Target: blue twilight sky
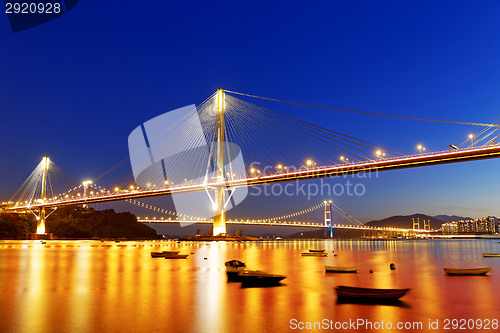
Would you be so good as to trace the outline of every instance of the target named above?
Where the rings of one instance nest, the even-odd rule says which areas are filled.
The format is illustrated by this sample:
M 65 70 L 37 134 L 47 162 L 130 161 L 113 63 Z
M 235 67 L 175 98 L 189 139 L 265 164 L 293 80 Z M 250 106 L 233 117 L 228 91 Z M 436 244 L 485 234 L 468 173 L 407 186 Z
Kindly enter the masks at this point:
M 50 22 L 26 31 L 11 33 L 6 14 L 0 14 L 0 93 L 1 127 L 0 200 L 8 200 L 45 154 L 77 180 L 95 177 L 128 156 L 127 139 L 130 132 L 141 123 L 169 110 L 202 101 L 219 88 L 282 99 L 341 108 L 431 118 L 484 122 L 500 113 L 500 1 L 358 1 L 216 2 L 164 1 L 110 2 L 82 0 L 73 10 Z M 477 216 L 500 215 L 498 159 L 382 173 L 370 179 L 350 179 L 355 184 L 363 184 L 365 190 L 362 196 L 335 195 L 250 197 L 238 209 L 239 214 L 259 218 L 274 216 L 312 206 L 328 197 L 356 218 L 363 221 L 399 214 L 423 213 Z M 406 153 L 415 153 L 417 144 L 422 143 L 430 150 L 439 150 L 476 128 L 469 126 L 382 118 L 262 103 L 258 100 L 250 100 L 315 124 Z M 346 179 L 334 179 L 329 184 L 345 183 Z

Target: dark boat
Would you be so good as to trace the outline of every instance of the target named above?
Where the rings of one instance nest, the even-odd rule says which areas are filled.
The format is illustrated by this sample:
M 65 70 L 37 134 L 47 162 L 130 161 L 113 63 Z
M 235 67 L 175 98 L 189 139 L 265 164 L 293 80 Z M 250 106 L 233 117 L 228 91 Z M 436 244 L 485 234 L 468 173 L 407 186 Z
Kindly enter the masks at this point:
M 244 262 L 237 260 L 231 260 L 226 262 L 225 262 L 227 278 L 231 281 L 239 281 L 238 274 L 243 272 L 246 271 L 246 265 Z
M 410 289 L 385 289 L 367 288 L 363 288 L 343 286 L 339 286 L 335 288 L 338 297 L 341 298 L 369 299 L 397 300 L 406 294 Z
M 185 255 L 175 254 L 171 253 L 173 254 L 167 254 L 163 257 L 166 259 L 185 259 L 190 255 Z
M 242 287 L 251 286 L 271 286 L 280 285 L 280 281 L 286 278 L 286 275 L 271 274 L 259 271 L 245 271 L 238 274 L 238 278 L 242 283 Z
M 325 252 L 325 249 L 309 249 L 309 252 L 315 252 L 317 253 L 320 252 L 318 253 Z

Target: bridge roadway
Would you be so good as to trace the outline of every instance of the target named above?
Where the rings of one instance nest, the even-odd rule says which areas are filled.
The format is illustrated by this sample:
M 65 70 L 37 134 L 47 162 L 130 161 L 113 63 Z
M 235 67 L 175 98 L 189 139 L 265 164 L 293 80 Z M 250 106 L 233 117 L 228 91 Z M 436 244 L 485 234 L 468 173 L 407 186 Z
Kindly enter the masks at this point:
M 451 151 L 393 158 L 385 158 L 364 162 L 314 168 L 284 173 L 279 173 L 250 178 L 238 179 L 226 182 L 227 187 L 235 188 L 247 186 L 252 186 L 303 179 L 310 179 L 339 176 L 359 173 L 401 169 L 460 162 L 496 158 L 500 157 L 500 145 Z M 47 201 L 43 203 L 36 203 L 29 205 L 21 205 L 5 208 L 10 211 L 56 207 L 96 203 L 131 199 L 152 197 L 180 193 L 212 190 L 218 187 L 220 183 L 209 183 L 205 185 L 201 184 L 170 187 L 165 189 L 152 189 L 137 191 L 82 197 L 64 200 Z
M 310 222 L 298 222 L 282 221 L 284 222 L 272 221 L 246 220 L 226 220 L 226 224 L 253 225 L 278 226 L 295 227 L 325 228 L 329 228 L 329 226 L 325 226 L 325 224 Z M 386 227 L 378 227 L 359 225 L 346 225 L 334 224 L 332 229 L 348 229 L 372 231 L 396 232 L 413 233 L 430 233 L 430 230 L 418 229 L 409 229 Z M 188 220 L 166 219 L 152 219 L 146 218 L 140 219 L 136 220 L 141 223 L 189 223 L 193 224 L 198 223 L 203 223 L 210 224 L 214 222 L 211 220 Z

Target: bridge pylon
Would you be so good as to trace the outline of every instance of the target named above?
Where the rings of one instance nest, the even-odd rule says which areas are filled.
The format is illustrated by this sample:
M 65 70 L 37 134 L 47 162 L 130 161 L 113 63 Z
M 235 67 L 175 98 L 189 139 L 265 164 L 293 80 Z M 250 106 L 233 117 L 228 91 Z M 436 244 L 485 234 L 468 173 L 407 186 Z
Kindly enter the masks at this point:
M 430 220 L 424 220 L 424 230 L 430 231 L 431 230 L 430 225 Z
M 416 222 L 414 217 L 413 219 L 412 217 L 413 225 L 413 230 L 417 230 L 420 229 L 420 224 L 419 219 L 418 217 Z
M 329 227 L 329 233 L 329 237 L 333 238 L 333 228 L 332 209 L 332 200 L 326 201 L 325 199 L 324 204 L 324 208 L 325 208 L 324 212 L 324 216 L 325 236 Z
M 41 200 L 45 201 L 47 200 L 46 195 L 46 191 L 47 177 L 49 165 L 49 157 L 45 156 L 44 156 L 42 160 L 42 170 L 43 172 L 42 179 Z M 38 211 L 37 230 L 36 234 L 45 234 L 45 224 L 46 218 L 45 207 L 41 207 Z
M 213 229 L 213 235 L 226 234 L 226 214 L 225 207 L 226 203 L 225 200 L 226 182 L 224 168 L 224 158 L 225 136 L 224 104 L 225 100 L 223 88 L 217 91 L 217 117 L 216 121 L 217 141 L 216 148 L 217 146 L 216 157 L 216 182 L 218 185 L 215 190 Z

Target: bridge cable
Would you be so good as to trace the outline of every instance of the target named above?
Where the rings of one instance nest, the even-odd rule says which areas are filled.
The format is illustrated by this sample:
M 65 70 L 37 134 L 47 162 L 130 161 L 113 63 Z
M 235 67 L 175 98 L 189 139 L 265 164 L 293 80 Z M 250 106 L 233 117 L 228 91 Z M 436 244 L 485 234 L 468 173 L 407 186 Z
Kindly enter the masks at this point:
M 500 127 L 500 124 L 492 124 L 471 122 L 447 120 L 417 117 L 396 115 L 364 111 L 345 109 L 323 106 L 316 105 L 304 103 L 294 102 L 259 96 L 226 90 L 225 92 L 249 97 L 256 98 L 278 102 L 297 105 L 331 110 L 354 113 L 370 115 L 396 118 L 405 119 L 425 121 L 437 122 L 458 124 L 478 126 L 491 127 Z

